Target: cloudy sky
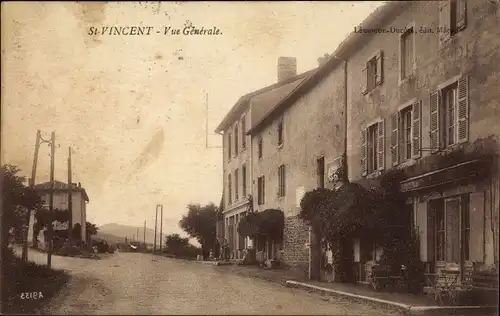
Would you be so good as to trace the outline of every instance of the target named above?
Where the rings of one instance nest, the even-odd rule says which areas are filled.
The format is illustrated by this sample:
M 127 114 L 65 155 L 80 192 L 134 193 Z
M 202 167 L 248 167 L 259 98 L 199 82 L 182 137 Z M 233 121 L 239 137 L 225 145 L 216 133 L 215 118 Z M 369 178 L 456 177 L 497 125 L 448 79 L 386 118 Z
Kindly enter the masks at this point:
M 82 183 L 90 197 L 87 219 L 97 224 L 114 223 L 140 226 L 146 219 L 149 227 L 153 227 L 155 204 L 164 203 L 164 232 L 180 232 L 178 222 L 188 203 L 220 203 L 222 188 L 222 154 L 220 148 L 206 148 L 205 132 L 205 93 L 208 93 L 208 117 L 209 147 L 221 147 L 221 137 L 213 135 L 213 130 L 240 96 L 276 81 L 276 63 L 279 56 L 297 57 L 299 73 L 317 67 L 317 58 L 332 51 L 380 2 L 286 2 L 154 3 L 134 2 L 86 3 L 56 2 L 26 3 L 2 2 L 1 18 L 2 44 L 2 112 L 1 119 L 2 163 L 17 164 L 26 176 L 30 173 L 37 128 L 47 140 L 53 130 L 56 134 L 56 180 L 67 181 L 67 158 L 69 145 L 73 148 L 73 181 Z M 150 26 L 153 30 L 149 36 L 89 35 L 90 27 L 102 28 L 112 26 Z M 217 28 L 223 33 L 218 36 L 183 36 L 163 35 L 164 27 L 183 28 L 189 20 L 194 27 Z M 49 147 L 41 146 L 36 183 L 49 180 Z

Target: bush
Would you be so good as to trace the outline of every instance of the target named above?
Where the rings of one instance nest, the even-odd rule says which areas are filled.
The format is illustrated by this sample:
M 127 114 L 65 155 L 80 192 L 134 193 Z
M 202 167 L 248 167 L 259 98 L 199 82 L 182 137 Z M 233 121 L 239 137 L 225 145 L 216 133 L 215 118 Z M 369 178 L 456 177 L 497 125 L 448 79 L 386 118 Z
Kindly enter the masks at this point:
M 3 287 L 2 296 L 2 312 L 6 313 L 25 314 L 32 314 L 41 306 L 40 304 L 46 301 L 58 292 L 58 291 L 69 279 L 68 275 L 65 271 L 51 269 L 44 265 L 39 265 L 32 262 L 25 262 L 15 256 L 12 249 L 4 249 L 2 256 L 2 265 L 1 278 Z M 42 292 L 44 298 L 41 300 L 22 300 L 19 294 L 23 292 Z

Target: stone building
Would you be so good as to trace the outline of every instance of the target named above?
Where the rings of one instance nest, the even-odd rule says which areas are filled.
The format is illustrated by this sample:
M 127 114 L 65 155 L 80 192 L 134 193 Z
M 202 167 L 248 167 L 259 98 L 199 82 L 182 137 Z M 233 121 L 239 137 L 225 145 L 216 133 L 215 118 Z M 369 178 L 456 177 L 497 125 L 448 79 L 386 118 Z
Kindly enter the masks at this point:
M 306 77 L 298 83 L 297 87 L 280 102 L 266 104 L 269 108 L 261 115 L 252 109 L 252 125 L 248 133 L 252 136 L 253 154 L 252 158 L 253 191 L 257 196 L 255 208 L 263 210 L 271 208 L 283 210 L 285 217 L 284 238 L 283 243 L 278 245 L 283 251 L 281 259 L 287 264 L 309 274 L 310 244 L 309 228 L 298 216 L 300 209 L 300 202 L 304 193 L 318 187 L 329 187 L 328 174 L 337 167 L 344 151 L 345 107 L 344 64 L 339 60 L 333 66 L 322 68 L 320 73 L 315 69 L 306 73 Z M 320 66 L 327 60 L 323 58 L 318 59 Z M 259 106 L 257 102 L 251 105 Z
M 426 263 L 427 271 L 436 271 L 446 268 L 457 268 L 464 279 L 466 270 L 471 267 L 484 268 L 498 263 L 498 219 L 500 207 L 500 179 L 497 143 L 500 135 L 500 93 L 500 20 L 497 4 L 479 0 L 465 1 L 454 0 L 450 1 L 418 1 L 389 3 L 370 16 L 342 46 L 337 56 L 348 59 L 348 88 L 347 137 L 348 175 L 350 180 L 376 179 L 384 172 L 392 168 L 402 169 L 409 178 L 401 183 L 401 192 L 408 197 L 407 208 L 397 212 L 408 212 L 420 238 L 420 259 Z M 368 267 L 381 256 L 380 247 L 372 244 L 368 235 L 366 240 L 354 240 L 355 261 L 359 262 L 359 281 L 364 281 Z M 389 30 L 389 33 L 362 33 L 363 30 Z
M 280 57 L 278 61 L 277 74 L 278 79 L 276 83 L 242 96 L 223 119 L 214 132 L 223 134 L 223 181 L 224 193 L 222 206 L 223 214 L 222 225 L 218 225 L 218 236 L 227 238 L 231 252 L 231 257 L 235 259 L 241 259 L 245 248 L 252 245 L 252 240 L 238 234 L 237 228 L 239 223 L 252 206 L 253 200 L 257 199 L 253 192 L 253 153 L 254 147 L 247 132 L 255 117 L 261 115 L 293 89 L 300 79 L 304 78 L 305 74 L 297 76 L 296 59 L 287 57 Z

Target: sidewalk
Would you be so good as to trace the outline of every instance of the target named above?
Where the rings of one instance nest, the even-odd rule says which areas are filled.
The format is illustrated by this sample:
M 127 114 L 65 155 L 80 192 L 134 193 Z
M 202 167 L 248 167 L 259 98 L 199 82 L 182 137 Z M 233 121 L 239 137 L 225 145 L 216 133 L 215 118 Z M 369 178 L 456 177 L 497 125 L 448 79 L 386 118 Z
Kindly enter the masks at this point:
M 326 295 L 344 298 L 364 303 L 399 311 L 403 315 L 408 315 L 443 316 L 447 315 L 462 316 L 484 316 L 497 315 L 498 307 L 466 306 L 437 306 L 431 298 L 425 295 L 419 295 L 403 293 L 377 292 L 364 285 L 337 283 L 332 283 L 312 281 L 299 277 L 290 270 L 282 269 L 277 269 L 269 270 L 254 266 L 243 266 L 232 264 L 233 265 L 220 266 L 214 267 L 222 271 L 228 271 L 241 276 L 262 279 L 271 282 L 278 283 L 285 286 L 302 289 L 311 292 L 316 292 Z

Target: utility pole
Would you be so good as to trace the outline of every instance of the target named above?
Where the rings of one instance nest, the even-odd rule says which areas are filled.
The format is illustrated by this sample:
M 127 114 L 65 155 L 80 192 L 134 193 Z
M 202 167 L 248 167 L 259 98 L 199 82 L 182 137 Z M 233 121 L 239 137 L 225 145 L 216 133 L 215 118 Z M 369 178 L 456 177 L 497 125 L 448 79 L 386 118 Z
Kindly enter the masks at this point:
M 155 213 L 156 213 L 155 216 L 155 231 L 154 242 L 153 253 L 157 252 L 156 251 L 157 232 L 157 225 L 158 213 L 158 209 L 159 205 L 157 203 Z
M 160 207 L 160 213 L 161 211 L 160 220 L 160 252 L 161 254 L 162 246 L 162 238 L 163 238 L 162 234 L 163 218 L 163 204 L 161 204 Z
M 144 221 L 144 225 L 143 238 L 144 248 L 146 248 L 146 221 Z
M 74 245 L 73 244 L 73 235 L 72 231 L 73 225 L 72 198 L 72 175 L 71 154 L 71 147 L 69 147 L 68 166 L 68 209 L 69 213 L 68 228 L 68 241 L 70 246 Z
M 138 243 L 140 241 L 139 232 L 139 227 L 137 227 L 137 232 L 136 237 L 138 239 L 136 239 Z
M 35 181 L 36 175 L 36 170 L 37 166 L 38 154 L 40 144 L 41 134 L 40 130 L 38 130 L 36 136 L 36 140 L 35 145 L 33 162 L 32 169 L 32 173 L 29 185 L 33 190 L 34 188 Z M 26 228 L 22 254 L 22 258 L 26 263 L 28 259 L 28 241 L 29 227 L 31 216 L 31 209 L 28 209 L 26 222 L 27 224 Z
M 49 247 L 47 257 L 47 264 L 50 269 L 51 265 L 51 261 L 53 246 L 53 219 L 54 185 L 54 180 L 55 158 L 55 132 L 51 132 L 51 139 L 50 143 L 51 147 L 51 156 L 50 177 L 50 181 L 51 185 L 49 203 L 49 224 L 48 222 Z

